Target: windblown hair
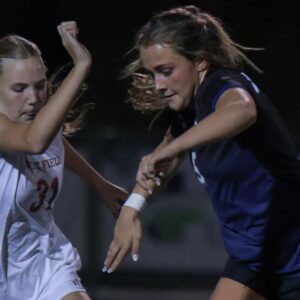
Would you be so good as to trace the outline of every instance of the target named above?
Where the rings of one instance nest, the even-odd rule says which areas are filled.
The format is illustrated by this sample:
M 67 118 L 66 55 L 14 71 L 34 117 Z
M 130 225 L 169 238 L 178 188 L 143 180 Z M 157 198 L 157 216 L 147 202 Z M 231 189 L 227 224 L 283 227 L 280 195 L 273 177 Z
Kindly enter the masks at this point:
M 161 110 L 167 106 L 166 101 L 159 97 L 155 91 L 152 77 L 144 71 L 139 55 L 139 51 L 141 47 L 147 47 L 156 44 L 160 44 L 171 48 L 181 55 L 194 62 L 207 61 L 208 68 L 221 67 L 226 67 L 236 69 L 241 69 L 245 63 L 260 73 L 262 71 L 242 52 L 249 50 L 260 50 L 262 49 L 244 47 L 234 42 L 223 28 L 221 22 L 216 18 L 207 13 L 201 12 L 196 6 L 182 6 L 165 11 L 154 16 L 137 33 L 134 46 L 129 53 L 135 54 L 136 58 L 123 69 L 123 78 L 131 77 L 131 85 L 128 91 L 129 95 L 129 100 L 135 109 L 145 112 Z
M 95 107 L 95 103 L 89 102 L 74 108 L 70 110 L 65 119 L 63 126 L 63 134 L 66 136 L 71 136 L 83 128 L 84 126 L 87 112 Z M 48 80 L 48 98 L 52 96 L 61 84 L 67 73 L 70 68 L 71 64 L 66 64 L 59 68 Z M 82 96 L 87 89 L 87 84 L 83 83 L 80 88 L 77 98 L 76 102 L 80 100 Z
M 37 45 L 30 41 L 20 36 L 16 35 L 8 35 L 0 39 L 0 77 L 3 71 L 3 59 L 26 59 L 32 57 L 38 57 L 42 62 L 46 73 L 48 68 L 46 67 L 41 55 L 41 52 Z M 70 135 L 76 132 L 81 129 L 86 113 L 91 107 L 92 109 L 92 104 L 86 104 L 80 108 L 70 112 L 66 119 L 72 119 L 69 121 L 64 123 L 63 127 L 63 131 L 64 135 Z M 52 95 L 59 86 L 59 82 L 57 80 L 59 73 L 65 68 L 62 68 L 52 76 L 48 81 L 48 98 Z M 85 89 L 85 86 L 83 85 L 80 91 L 78 99 L 82 93 Z

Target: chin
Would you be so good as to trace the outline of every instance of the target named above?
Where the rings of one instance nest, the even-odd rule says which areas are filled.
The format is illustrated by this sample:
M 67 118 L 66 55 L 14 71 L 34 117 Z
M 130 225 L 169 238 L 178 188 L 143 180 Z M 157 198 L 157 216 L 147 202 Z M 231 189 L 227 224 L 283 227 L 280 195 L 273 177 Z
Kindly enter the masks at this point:
M 19 123 L 27 124 L 32 122 L 34 118 L 27 118 L 29 117 L 25 118 L 19 119 Z
M 183 110 L 185 108 L 183 107 L 182 106 L 175 103 L 171 103 L 173 104 L 169 104 L 170 111 L 171 110 L 177 112 L 179 112 Z

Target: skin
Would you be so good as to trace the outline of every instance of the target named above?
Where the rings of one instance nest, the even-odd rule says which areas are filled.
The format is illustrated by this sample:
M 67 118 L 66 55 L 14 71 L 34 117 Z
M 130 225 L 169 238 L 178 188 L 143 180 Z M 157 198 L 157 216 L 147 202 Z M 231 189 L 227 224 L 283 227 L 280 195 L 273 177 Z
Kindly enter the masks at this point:
M 64 46 L 72 58 L 74 66 L 54 95 L 48 101 L 46 87 L 46 70 L 40 57 L 31 57 L 23 59 L 2 59 L 2 72 L 0 76 L 0 151 L 4 152 L 37 154 L 45 151 L 63 124 L 65 116 L 75 101 L 77 92 L 89 71 L 91 63 L 91 58 L 87 49 L 77 41 L 76 35 L 78 30 L 76 22 L 64 22 L 57 28 Z M 124 200 L 127 196 L 127 191 L 113 184 L 100 175 L 68 142 L 64 139 L 65 153 L 65 166 L 88 183 L 93 186 L 115 217 L 119 215 L 120 205 L 117 200 Z M 86 293 L 74 292 L 64 297 L 65 300 L 83 300 L 90 299 Z
M 195 63 L 176 53 L 169 47 L 159 44 L 155 44 L 148 47 L 142 47 L 140 51 L 140 57 L 144 67 L 153 77 L 155 84 L 155 89 L 162 97 L 168 101 L 169 108 L 174 111 L 180 111 L 187 108 L 192 100 L 200 81 L 200 70 L 202 65 Z
M 256 107 L 254 101 L 248 92 L 240 88 L 232 88 L 225 91 L 220 97 L 216 105 L 216 110 L 203 120 L 176 138 L 172 137 L 168 130 L 160 145 L 151 153 L 141 159 L 136 179 L 137 183 L 132 192 L 141 194 L 147 199 L 162 185 L 166 183 L 173 175 L 187 152 L 195 147 L 215 142 L 222 139 L 234 136 L 254 124 L 256 120 Z M 168 100 L 168 105 L 171 110 L 178 112 L 192 107 L 197 89 L 205 77 L 208 62 L 194 62 L 179 54 L 166 45 L 155 44 L 140 49 L 140 55 L 143 66 L 152 74 L 156 90 L 160 95 Z M 109 247 L 103 271 L 110 273 L 115 271 L 130 250 L 134 261 L 138 260 L 142 233 L 138 211 L 130 207 L 123 206 L 115 227 L 114 237 Z M 264 298 L 248 288 L 237 282 L 227 278 L 221 278 L 218 283 L 210 299 L 211 300 L 263 300 Z
M 86 293 L 80 292 L 73 292 L 75 293 L 71 293 L 67 295 L 62 298 L 64 300 L 91 300 L 91 299 Z
M 74 66 L 54 95 L 47 101 L 47 105 L 42 106 L 45 102 L 44 93 L 37 92 L 37 84 L 41 79 L 45 79 L 45 70 L 42 72 L 41 63 L 37 58 L 18 60 L 16 59 L 12 60 L 4 59 L 4 71 L 8 71 L 9 74 L 2 72 L 0 79 L 1 83 L 0 108 L 0 150 L 4 152 L 18 152 L 36 154 L 41 153 L 46 150 L 63 123 L 65 116 L 71 107 L 82 82 L 88 74 L 91 63 L 90 55 L 86 48 L 78 42 L 73 33 L 76 28 L 76 22 L 66 22 L 61 25 L 58 28 L 63 43 L 73 60 Z M 21 67 L 26 67 L 29 75 L 25 76 L 27 71 L 19 72 L 26 77 L 15 78 L 23 82 L 13 81 L 8 81 L 12 77 L 8 75 L 15 72 Z M 18 96 L 11 91 L 11 84 L 20 84 L 26 87 L 25 91 Z M 26 116 L 21 116 L 24 111 Z M 30 112 L 26 115 L 27 109 Z
M 32 57 L 24 59 L 4 59 L 2 66 L 2 73 L 0 77 L 0 112 L 6 115 L 11 120 L 15 122 L 28 123 L 32 121 L 36 115 L 44 105 L 46 101 L 46 83 L 45 68 L 43 63 L 39 57 Z

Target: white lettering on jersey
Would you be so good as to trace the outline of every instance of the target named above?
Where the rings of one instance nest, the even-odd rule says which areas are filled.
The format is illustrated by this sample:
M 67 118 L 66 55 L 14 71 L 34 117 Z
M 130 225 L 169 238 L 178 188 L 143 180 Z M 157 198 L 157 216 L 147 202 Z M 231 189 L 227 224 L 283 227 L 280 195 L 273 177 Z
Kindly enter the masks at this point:
M 196 157 L 196 152 L 192 151 L 191 153 L 191 157 L 193 168 L 198 180 L 201 184 L 205 185 L 205 179 L 204 177 L 200 172 L 197 166 L 196 165 L 196 161 L 197 155 Z
M 201 174 L 196 164 L 196 162 L 197 156 L 195 151 L 191 151 L 191 159 L 194 171 L 196 175 L 198 180 L 201 184 L 205 185 L 205 179 L 203 175 Z M 194 125 L 197 125 L 197 121 L 195 118 Z

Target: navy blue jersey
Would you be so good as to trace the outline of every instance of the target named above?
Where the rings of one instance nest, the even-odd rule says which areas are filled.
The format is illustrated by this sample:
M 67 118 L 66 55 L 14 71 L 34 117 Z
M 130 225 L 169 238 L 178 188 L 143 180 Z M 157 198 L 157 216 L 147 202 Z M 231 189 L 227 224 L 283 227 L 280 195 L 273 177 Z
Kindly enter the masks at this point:
M 256 104 L 257 110 L 257 119 L 256 123 L 236 136 L 209 145 L 201 146 L 191 151 L 191 160 L 196 174 L 200 182 L 204 184 L 212 201 L 219 220 L 226 249 L 230 256 L 246 264 L 252 269 L 258 271 L 274 272 L 300 276 L 300 197 L 299 193 L 300 175 L 300 162 L 297 149 L 276 109 L 267 98 L 251 80 L 248 76 L 243 73 L 229 69 L 215 69 L 208 72 L 204 80 L 199 87 L 195 99 L 194 109 L 184 111 L 176 115 L 171 127 L 171 133 L 175 137 L 203 119 L 213 112 L 220 96 L 228 89 L 236 87 L 242 88 L 251 94 Z

